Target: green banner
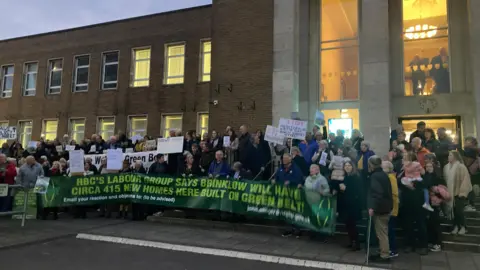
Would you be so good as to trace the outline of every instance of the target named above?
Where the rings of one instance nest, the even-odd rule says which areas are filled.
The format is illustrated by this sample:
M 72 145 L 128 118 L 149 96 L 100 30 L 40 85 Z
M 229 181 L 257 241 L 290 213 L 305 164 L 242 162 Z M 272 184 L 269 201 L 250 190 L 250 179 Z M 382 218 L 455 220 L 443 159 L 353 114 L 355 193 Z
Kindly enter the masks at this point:
M 169 176 L 163 176 L 153 177 L 140 174 L 110 174 L 76 177 L 51 177 L 47 192 L 43 196 L 44 207 L 52 207 L 116 203 L 136 203 L 160 205 L 170 207 L 217 210 L 248 216 L 252 215 L 270 219 L 285 220 L 291 224 L 324 233 L 333 234 L 335 229 L 336 211 L 336 197 L 323 197 L 317 192 L 277 184 L 273 185 L 266 181 L 243 181 L 228 179 L 187 178 L 176 178 Z

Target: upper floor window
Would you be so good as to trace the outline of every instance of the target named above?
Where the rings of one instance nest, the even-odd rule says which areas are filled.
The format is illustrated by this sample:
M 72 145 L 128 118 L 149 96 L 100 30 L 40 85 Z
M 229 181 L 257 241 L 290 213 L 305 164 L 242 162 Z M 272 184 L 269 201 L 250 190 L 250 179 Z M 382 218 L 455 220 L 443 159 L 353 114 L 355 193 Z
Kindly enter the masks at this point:
M 150 79 L 150 68 L 151 48 L 145 48 L 141 49 L 133 49 L 133 58 L 132 69 L 133 67 L 132 73 L 131 86 L 136 87 L 148 87 Z
M 103 139 L 107 141 L 109 140 L 111 136 L 114 136 L 115 132 L 115 117 L 100 117 L 98 118 L 97 127 L 97 134 L 99 134 Z
M 83 56 L 79 56 L 75 57 L 75 68 L 74 73 L 73 92 L 79 92 L 88 91 L 89 69 L 90 56 L 89 55 L 85 55 Z
M 320 101 L 324 102 L 346 100 L 358 100 L 359 90 L 358 68 L 359 64 L 358 32 L 358 0 L 321 0 L 321 50 L 320 54 L 321 70 Z
M 170 136 L 170 131 L 181 131 L 182 129 L 183 116 L 181 114 L 177 115 L 164 115 L 163 118 L 161 130 L 161 135 L 165 138 L 171 137 Z
M 56 139 L 57 138 L 58 120 L 45 120 L 43 121 L 42 130 L 42 137 L 46 140 L 52 141 Z
M 419 1 L 403 0 L 403 21 L 404 59 L 405 95 L 409 96 L 414 95 L 429 95 L 437 93 L 450 93 L 450 85 L 449 52 L 447 4 L 447 0 L 423 1 Z
M 27 147 L 29 142 L 31 141 L 32 137 L 32 132 L 33 122 L 31 121 L 19 121 L 19 126 L 17 130 L 19 132 L 18 136 L 19 140 L 25 150 Z
M 48 68 L 48 80 L 47 93 L 50 94 L 59 94 L 61 91 L 62 80 L 63 64 L 63 60 L 61 59 L 52 59 L 54 60 L 49 60 Z
M 184 77 L 185 55 L 185 44 L 176 44 L 174 45 L 166 45 L 165 76 L 165 84 L 184 84 Z
M 200 81 L 203 82 L 207 82 L 211 80 L 211 57 L 212 43 L 209 39 L 208 41 L 202 41 L 201 44 L 201 56 L 200 77 Z
M 75 142 L 79 142 L 84 139 L 85 135 L 85 119 L 81 118 L 76 118 L 78 119 L 70 119 L 69 122 L 69 132 L 71 139 L 77 141 Z
M 12 97 L 13 84 L 14 76 L 14 65 L 9 65 L 7 66 L 3 66 L 2 69 L 2 73 L 1 90 L 0 88 L 1 94 L 1 98 L 8 98 Z
M 25 96 L 35 96 L 36 92 L 36 87 L 38 68 L 38 63 L 34 62 L 36 63 L 25 63 L 24 68 L 23 94 Z
M 143 137 L 148 134 L 147 133 L 147 116 L 131 116 L 130 118 L 129 116 L 128 127 L 128 137 L 131 138 L 137 135 L 139 135 Z
M 111 52 L 103 53 L 102 58 L 102 89 L 117 89 L 118 79 L 119 56 L 119 51 L 115 51 L 117 52 Z

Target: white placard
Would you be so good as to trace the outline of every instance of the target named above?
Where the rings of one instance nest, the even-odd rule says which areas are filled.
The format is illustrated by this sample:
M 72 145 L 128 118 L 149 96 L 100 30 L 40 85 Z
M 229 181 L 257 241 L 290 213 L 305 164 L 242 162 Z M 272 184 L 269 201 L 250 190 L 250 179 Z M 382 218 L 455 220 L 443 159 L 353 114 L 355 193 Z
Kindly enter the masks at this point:
M 74 150 L 69 152 L 69 159 L 70 165 L 69 163 L 71 173 L 83 173 L 85 169 L 84 168 L 84 151 L 82 150 Z
M 75 145 L 67 145 L 65 146 L 66 150 L 67 151 L 71 151 L 75 150 Z
M 281 118 L 279 121 L 279 127 L 280 133 L 284 134 L 286 138 L 291 138 L 300 140 L 304 140 L 306 136 L 307 128 L 307 122 L 305 121 L 296 120 Z
M 0 184 L 0 197 L 4 197 L 8 196 L 8 186 L 10 185 L 6 184 Z
M 182 153 L 183 151 L 184 141 L 184 137 L 182 136 L 180 137 L 159 138 L 157 142 L 157 149 L 158 153 L 166 154 L 175 153 Z
M 34 193 L 42 194 L 46 194 L 49 184 L 50 178 L 48 177 L 38 177 L 34 188 Z
M 285 140 L 285 136 L 282 134 L 278 128 L 273 126 L 267 125 L 264 140 L 270 142 L 277 144 L 283 145 Z
M 37 143 L 39 142 L 35 141 L 30 141 L 29 143 L 28 141 L 27 149 L 30 148 L 37 149 Z
M 0 127 L 0 139 L 13 140 L 17 138 L 17 128 L 14 126 L 8 126 L 6 127 Z
M 325 166 L 326 166 L 326 163 L 328 155 L 326 152 L 322 152 L 319 162 L 320 165 Z
M 224 136 L 223 139 L 223 147 L 230 147 L 231 143 L 230 138 L 229 136 Z
M 96 145 L 94 144 L 93 143 L 90 147 L 89 153 L 95 153 L 96 151 Z
M 132 137 L 131 140 L 134 145 L 137 141 L 143 140 L 142 139 L 144 138 L 140 135 L 136 135 Z
M 63 152 L 63 146 L 61 145 L 57 145 L 56 147 L 56 151 L 59 153 Z
M 321 126 L 325 125 L 325 117 L 323 112 L 317 110 L 315 116 L 315 124 Z
M 155 158 L 158 153 L 155 151 L 148 151 L 150 152 L 145 152 L 127 153 L 123 154 L 123 160 L 128 160 L 131 166 L 133 166 L 136 161 L 142 161 L 144 168 L 147 169 L 155 162 Z M 87 158 L 91 158 L 92 160 L 92 164 L 96 166 L 98 168 L 100 168 L 101 164 L 101 159 L 107 155 L 105 154 L 98 154 L 94 155 L 85 155 L 85 159 Z
M 157 148 L 157 141 L 155 140 L 148 140 L 145 142 L 145 146 L 144 146 L 146 149 L 151 150 L 155 149 L 156 146 Z
M 116 149 L 114 150 L 112 149 L 107 151 L 107 170 L 121 170 L 123 166 L 123 153 L 121 149 Z
M 134 149 L 132 148 L 126 148 L 125 151 L 125 153 L 133 153 L 134 151 Z

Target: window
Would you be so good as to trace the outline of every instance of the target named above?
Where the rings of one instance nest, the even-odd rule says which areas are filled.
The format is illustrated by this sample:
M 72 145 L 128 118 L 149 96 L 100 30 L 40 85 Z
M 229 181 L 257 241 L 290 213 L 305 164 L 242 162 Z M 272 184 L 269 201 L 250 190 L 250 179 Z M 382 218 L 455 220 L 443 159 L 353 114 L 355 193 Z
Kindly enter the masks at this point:
M 26 96 L 35 96 L 36 92 L 36 87 L 38 68 L 38 63 L 25 63 L 24 68 L 24 72 L 23 91 L 23 95 Z
M 136 135 L 144 136 L 147 135 L 147 116 L 130 116 L 129 119 L 128 134 L 129 138 L 131 138 Z
M 113 117 L 99 117 L 98 119 L 97 130 L 97 134 L 99 134 L 104 140 L 108 140 L 111 136 L 114 136 L 115 132 L 115 118 Z
M 85 119 L 70 119 L 69 124 L 69 131 L 70 137 L 71 139 L 77 141 L 75 142 L 79 142 L 85 138 Z
M 172 130 L 178 131 L 181 131 L 182 127 L 182 123 L 183 117 L 182 115 L 164 115 L 163 117 L 162 128 L 161 133 L 164 138 L 170 137 L 168 133 Z
M 430 95 L 436 93 L 450 93 L 449 52 L 447 6 L 447 0 L 425 1 L 415 1 L 403 0 L 403 19 L 404 61 L 405 95 L 409 96 L 414 95 Z
M 84 56 L 79 56 L 75 57 L 74 81 L 73 84 L 73 92 L 77 92 L 88 91 L 89 69 L 89 64 L 90 58 L 89 54 Z
M 151 51 L 150 47 L 145 49 L 133 49 L 133 70 L 132 75 L 133 73 L 132 83 L 131 83 L 133 87 L 148 87 L 150 78 L 150 63 Z
M 321 0 L 321 48 L 320 52 L 321 64 L 321 70 L 320 101 L 324 102 L 346 100 L 358 100 L 359 90 L 358 68 L 359 64 L 358 31 L 358 0 Z
M 58 94 L 61 92 L 62 78 L 63 64 L 63 60 L 61 59 L 56 59 L 52 60 L 49 60 L 49 65 L 48 84 L 47 93 L 50 94 Z
M 9 123 L 7 122 L 0 122 L 0 127 L 3 128 L 8 127 L 9 125 Z M 0 147 L 5 143 L 7 142 L 7 139 L 0 139 Z
M 166 45 L 165 81 L 164 80 L 165 84 L 184 84 L 184 75 L 185 53 L 185 44 L 177 44 L 175 45 Z
M 209 116 L 208 113 L 200 113 L 198 114 L 197 125 L 197 134 L 199 134 L 203 137 L 204 134 L 208 133 Z
M 44 139 L 48 141 L 52 141 L 56 139 L 57 138 L 58 120 L 45 120 L 43 121 L 42 130 L 42 134 L 41 134 Z
M 345 138 L 351 138 L 353 128 L 354 129 L 359 129 L 359 109 L 338 109 L 336 110 L 323 110 L 324 116 L 325 121 L 327 125 L 329 133 L 335 133 L 339 130 L 343 130 Z
M 200 81 L 203 82 L 207 82 L 211 80 L 211 57 L 212 43 L 209 39 L 209 41 L 202 41 L 201 44 L 201 63 L 200 72 L 201 70 L 200 77 Z
M 1 90 L 1 98 L 8 98 L 12 97 L 13 84 L 14 74 L 14 65 L 9 65 L 7 66 L 3 66 L 2 69 L 2 75 Z
M 119 56 L 119 52 L 109 52 L 107 53 L 103 53 L 102 58 L 102 89 L 115 89 L 117 88 L 118 78 Z
M 19 125 L 18 132 L 19 132 L 18 137 L 20 142 L 24 148 L 25 149 L 27 148 L 28 144 L 31 140 L 32 134 L 32 128 L 33 124 L 32 121 L 19 121 Z

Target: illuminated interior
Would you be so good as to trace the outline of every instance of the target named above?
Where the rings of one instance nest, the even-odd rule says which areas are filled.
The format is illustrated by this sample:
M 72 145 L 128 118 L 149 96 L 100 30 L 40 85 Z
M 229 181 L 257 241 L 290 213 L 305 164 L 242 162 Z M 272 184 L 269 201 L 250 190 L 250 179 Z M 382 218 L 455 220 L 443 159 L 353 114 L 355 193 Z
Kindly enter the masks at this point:
M 201 135 L 208 133 L 209 115 L 207 114 L 199 114 L 198 124 L 199 123 L 197 130 L 197 133 Z
M 320 76 L 321 80 L 320 98 L 321 102 L 344 100 L 354 100 L 358 99 L 359 82 L 358 77 L 359 54 L 358 41 L 358 0 L 321 0 L 321 7 L 321 72 Z
M 134 50 L 134 61 L 135 65 L 134 70 L 133 87 L 144 87 L 149 86 L 150 74 L 150 63 L 151 51 L 148 47 L 148 49 L 140 49 Z
M 407 141 L 410 136 L 417 128 L 417 123 L 421 121 L 425 122 L 427 128 L 433 129 L 436 135 L 438 128 L 442 127 L 446 129 L 446 133 L 454 139 L 457 139 L 457 121 L 454 119 L 415 119 L 413 120 L 402 120 L 402 124 L 405 132 L 407 136 L 406 135 Z
M 131 138 L 134 136 L 139 135 L 143 137 L 143 136 L 147 135 L 147 117 L 145 116 L 141 116 L 137 117 L 130 117 L 130 121 L 129 138 Z
M 169 131 L 172 130 L 181 131 L 182 129 L 182 115 L 169 115 L 163 117 L 163 127 L 162 136 L 165 138 L 169 137 Z
M 409 96 L 414 95 L 430 95 L 436 93 L 450 93 L 449 69 L 447 0 L 403 0 L 404 53 L 405 95 Z
M 8 122 L 0 122 L 0 127 L 4 128 L 7 127 L 8 127 Z M 0 147 L 4 144 L 2 143 L 6 143 L 8 141 L 5 139 L 0 139 Z
M 19 124 L 19 130 L 18 128 L 19 134 L 19 140 L 23 147 L 26 148 L 28 144 L 31 140 L 32 132 L 32 122 L 30 121 L 20 121 Z
M 83 119 L 71 119 L 70 122 L 70 137 L 78 143 L 85 138 L 85 120 Z
M 185 54 L 185 44 L 179 45 L 172 45 L 167 47 L 167 65 L 166 84 L 182 84 L 184 81 L 184 76 Z
M 56 139 L 57 138 L 58 120 L 44 120 L 43 123 L 42 130 L 42 134 L 41 136 L 47 141 L 52 141 Z
M 339 129 L 343 130 L 346 138 L 351 138 L 352 129 L 359 129 L 359 109 L 339 109 L 337 110 L 323 110 L 325 118 L 325 122 L 327 125 L 330 134 L 332 132 L 336 134 L 336 131 Z M 348 121 L 345 121 L 345 119 L 351 119 L 351 124 L 348 124 Z
M 202 42 L 202 56 L 201 77 L 201 81 L 203 82 L 207 82 L 211 80 L 211 74 L 210 76 L 211 70 L 211 53 L 212 45 L 211 41 L 206 41 Z
M 115 121 L 114 117 L 103 117 L 98 119 L 98 134 L 106 141 L 108 141 L 110 137 L 115 135 Z

